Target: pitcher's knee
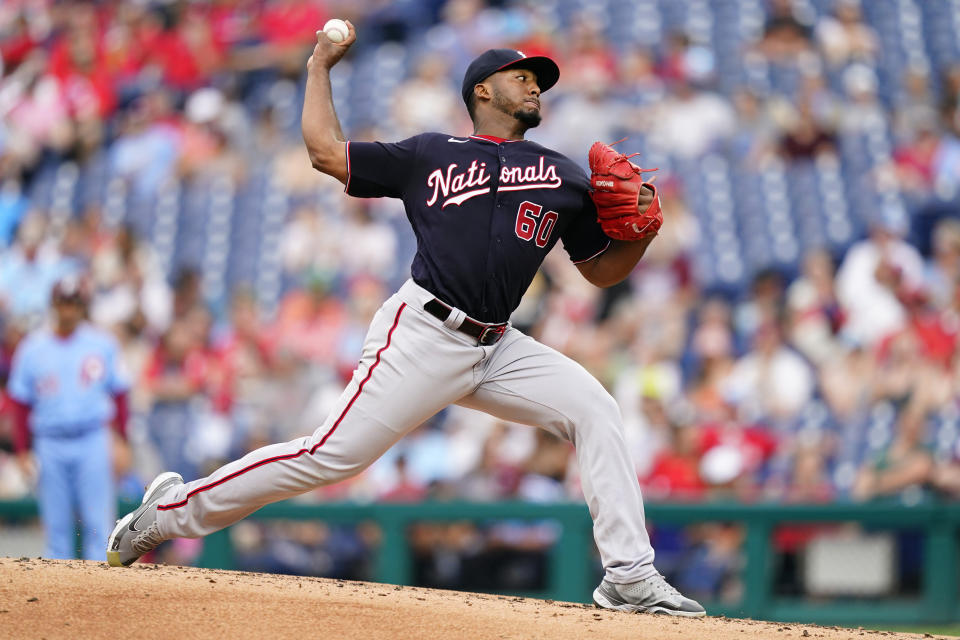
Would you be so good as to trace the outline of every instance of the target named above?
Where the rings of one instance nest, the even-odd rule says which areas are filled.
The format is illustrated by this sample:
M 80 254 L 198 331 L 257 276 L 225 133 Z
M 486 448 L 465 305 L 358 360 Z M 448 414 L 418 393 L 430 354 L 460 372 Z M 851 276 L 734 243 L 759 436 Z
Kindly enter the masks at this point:
M 598 392 L 589 394 L 577 394 L 576 404 L 569 407 L 567 414 L 570 422 L 569 426 L 575 429 L 584 428 L 597 429 L 608 429 L 618 432 L 622 431 L 622 418 L 618 404 L 610 394 L 602 390 Z
M 605 391 L 598 396 L 597 411 L 598 415 L 603 417 L 606 421 L 619 427 L 622 423 L 622 415 L 618 404 L 614 398 Z
M 619 424 L 622 420 L 620 409 L 614 398 L 604 390 L 590 394 L 583 394 L 581 403 L 577 413 L 582 416 L 585 415 L 592 421 Z
M 322 454 L 318 451 L 314 456 L 314 464 L 315 474 L 319 485 L 325 485 L 332 484 L 349 479 L 359 474 L 372 464 L 375 459 L 367 456 L 332 456 L 328 454 Z

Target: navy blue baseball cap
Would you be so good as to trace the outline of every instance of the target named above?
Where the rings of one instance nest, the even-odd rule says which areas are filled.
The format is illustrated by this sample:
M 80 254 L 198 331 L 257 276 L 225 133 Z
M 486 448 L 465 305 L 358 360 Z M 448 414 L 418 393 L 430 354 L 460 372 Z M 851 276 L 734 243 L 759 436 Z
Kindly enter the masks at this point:
M 475 85 L 481 82 L 494 73 L 511 68 L 522 68 L 531 70 L 536 74 L 538 83 L 541 93 L 545 92 L 555 84 L 559 78 L 559 68 L 553 60 L 544 56 L 535 56 L 527 57 L 523 52 L 512 49 L 489 49 L 472 61 L 465 73 L 462 88 L 462 95 L 464 102 L 468 103 L 469 97 L 473 92 Z

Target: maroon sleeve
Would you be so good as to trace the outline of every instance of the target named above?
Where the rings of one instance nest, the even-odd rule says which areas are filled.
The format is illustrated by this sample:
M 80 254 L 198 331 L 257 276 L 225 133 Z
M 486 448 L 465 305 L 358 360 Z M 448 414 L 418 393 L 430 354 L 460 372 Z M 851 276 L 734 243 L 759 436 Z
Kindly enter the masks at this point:
M 19 454 L 27 452 L 30 448 L 30 438 L 29 425 L 30 405 L 22 403 L 12 398 L 9 399 L 12 409 L 12 435 L 14 451 Z
M 115 411 L 114 426 L 118 434 L 125 440 L 127 436 L 127 424 L 129 415 L 128 396 L 126 392 L 114 394 Z

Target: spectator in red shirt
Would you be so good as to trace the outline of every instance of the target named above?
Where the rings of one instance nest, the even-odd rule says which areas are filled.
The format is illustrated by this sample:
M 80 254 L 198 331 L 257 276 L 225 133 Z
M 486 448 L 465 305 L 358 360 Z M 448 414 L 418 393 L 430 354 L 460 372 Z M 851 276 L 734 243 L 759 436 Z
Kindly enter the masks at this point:
M 566 86 L 579 86 L 584 83 L 612 86 L 617 76 L 617 62 L 603 35 L 600 25 L 594 20 L 585 17 L 573 25 L 570 32 L 570 44 L 564 67 L 564 74 L 567 79 Z
M 145 369 L 143 383 L 152 400 L 151 407 L 147 419 L 148 435 L 160 458 L 164 469 L 170 469 L 192 479 L 200 474 L 197 465 L 201 452 L 189 451 L 188 444 L 195 416 L 191 402 L 203 394 L 208 371 L 207 363 L 189 325 L 183 321 L 175 321 L 162 339 Z
M 657 457 L 649 474 L 641 481 L 645 495 L 656 499 L 689 500 L 699 500 L 703 498 L 707 487 L 701 478 L 699 470 L 700 460 L 698 445 L 700 438 L 700 430 L 693 426 L 681 426 L 673 425 L 670 434 L 670 443 Z
M 209 84 L 214 73 L 223 67 L 223 52 L 216 46 L 208 16 L 199 10 L 191 8 L 183 11 L 175 11 L 165 14 L 165 27 L 153 47 L 152 61 L 162 68 L 164 81 L 173 88 L 183 91 L 189 91 Z
M 137 3 L 116 3 L 101 39 L 101 48 L 104 65 L 112 76 L 117 94 L 122 107 L 140 94 L 150 79 L 142 73 L 149 57 L 156 48 L 163 26 L 159 16 L 149 10 L 147 6 Z
M 774 434 L 766 427 L 744 424 L 737 418 L 735 405 L 725 404 L 726 413 L 717 420 L 701 425 L 698 446 L 700 457 L 700 476 L 713 490 L 723 492 L 732 491 L 741 497 L 751 497 L 755 492 L 766 465 L 778 449 L 778 442 Z
M 290 77 L 300 77 L 303 58 L 315 43 L 316 31 L 326 22 L 326 13 L 320 3 L 315 1 L 305 2 L 297 0 L 268 0 L 258 21 L 261 41 L 265 47 L 266 59 L 284 75 Z
M 557 51 L 556 42 L 556 29 L 549 19 L 535 20 L 530 24 L 531 31 L 521 40 L 515 43 L 513 48 L 523 51 L 528 57 L 543 56 L 553 59 L 559 58 L 561 54 Z
M 229 413 L 236 399 L 250 394 L 250 385 L 256 386 L 258 380 L 271 371 L 273 359 L 272 346 L 267 339 L 259 320 L 256 299 L 249 290 L 240 290 L 234 295 L 231 306 L 231 328 L 214 346 L 212 355 L 218 371 L 217 383 L 211 391 L 214 408 L 222 413 Z
M 66 32 L 54 45 L 49 62 L 49 71 L 57 78 L 71 114 L 80 119 L 96 118 L 105 119 L 113 113 L 117 104 L 114 81 L 104 55 L 102 34 L 95 11 L 91 6 L 78 5 L 72 8 Z
M 936 164 L 941 148 L 941 134 L 935 121 L 918 122 L 918 129 L 915 136 L 894 150 L 893 157 L 894 167 L 896 171 L 897 183 L 900 188 L 909 194 L 922 197 L 928 196 L 933 190 L 936 171 Z
M 281 302 L 277 318 L 271 331 L 277 342 L 278 347 L 306 361 L 324 363 L 333 361 L 348 321 L 347 309 L 341 300 L 330 291 L 329 284 L 323 276 L 314 276 L 304 289 L 291 291 Z
M 207 369 L 207 364 L 194 338 L 192 328 L 183 320 L 174 323 L 164 335 L 144 373 L 146 387 L 151 393 L 154 403 L 158 403 L 188 399 L 203 390 Z
M 955 352 L 957 341 L 957 325 L 955 308 L 938 309 L 929 304 L 929 293 L 921 289 L 910 292 L 902 292 L 899 297 L 908 313 L 907 323 L 904 328 L 889 335 L 879 343 L 877 350 L 877 361 L 892 371 L 896 371 L 897 357 L 902 353 L 907 353 L 904 347 L 908 346 L 912 348 L 913 363 L 916 369 L 922 372 L 935 367 L 941 369 L 948 367 Z M 909 386 L 917 382 L 917 371 L 912 375 L 906 377 L 903 382 Z
M 30 28 L 26 15 L 21 12 L 13 22 L 12 28 L 0 41 L 0 61 L 2 61 L 2 69 L 4 74 L 11 73 L 22 63 L 38 44 L 31 33 Z
M 259 22 L 259 9 L 257 0 L 214 0 L 208 10 L 209 21 L 215 43 L 220 50 L 225 51 L 237 46 L 248 44 L 256 39 L 256 32 Z
M 378 501 L 404 503 L 419 502 L 427 498 L 427 487 L 410 476 L 406 459 L 401 455 L 396 458 L 394 464 L 396 472 L 396 481 L 388 490 L 377 496 Z
M 316 30 L 322 26 L 325 20 L 325 12 L 321 3 L 315 1 L 289 0 L 268 0 L 259 20 L 260 29 L 263 40 L 270 43 L 280 45 L 300 45 L 312 43 L 315 37 Z
M 691 45 L 690 38 L 685 33 L 677 31 L 670 34 L 666 39 L 665 50 L 657 67 L 657 73 L 667 83 L 683 82 L 687 79 L 686 58 L 687 52 Z

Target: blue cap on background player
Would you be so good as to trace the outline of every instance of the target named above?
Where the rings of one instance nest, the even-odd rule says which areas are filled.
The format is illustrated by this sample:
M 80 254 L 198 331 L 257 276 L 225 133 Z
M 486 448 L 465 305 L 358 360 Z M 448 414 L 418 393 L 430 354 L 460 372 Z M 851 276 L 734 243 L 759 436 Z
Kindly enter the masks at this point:
M 497 71 L 516 67 L 529 69 L 535 73 L 541 93 L 545 92 L 555 84 L 559 78 L 559 68 L 553 60 L 544 56 L 536 56 L 528 57 L 520 51 L 512 49 L 491 49 L 486 51 L 471 62 L 465 74 L 462 89 L 462 95 L 464 102 L 468 102 L 475 86 Z

